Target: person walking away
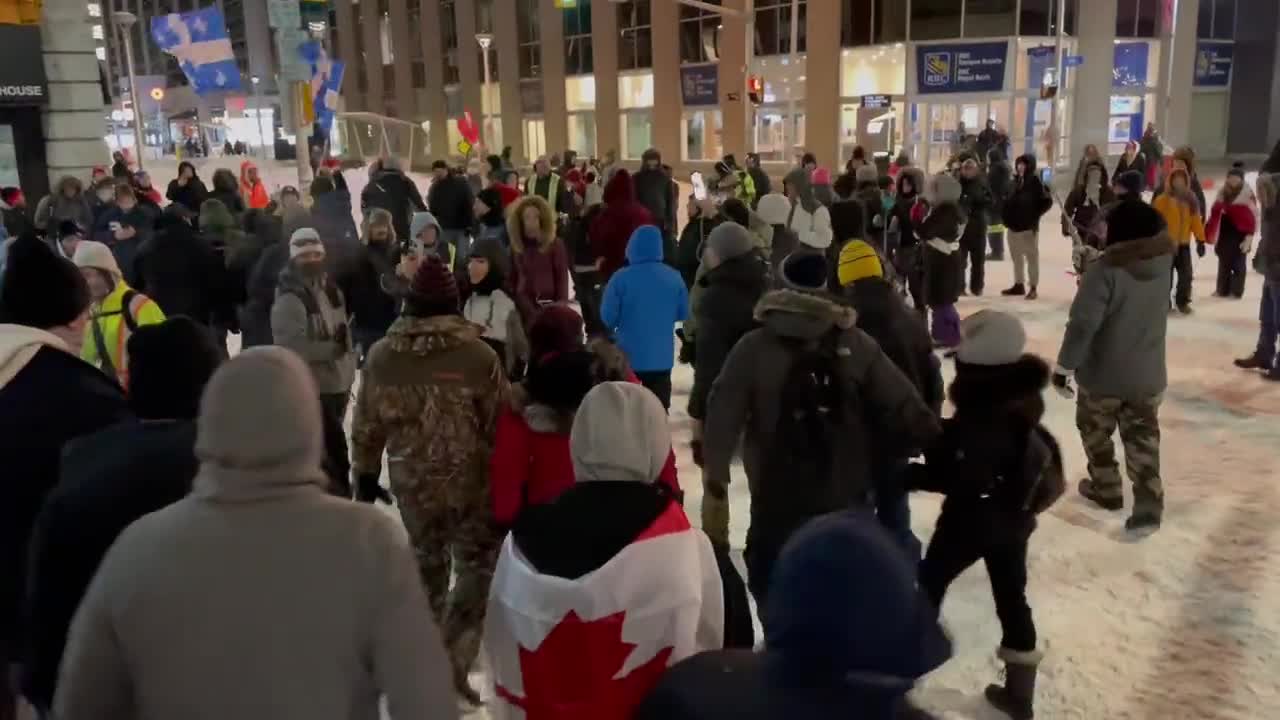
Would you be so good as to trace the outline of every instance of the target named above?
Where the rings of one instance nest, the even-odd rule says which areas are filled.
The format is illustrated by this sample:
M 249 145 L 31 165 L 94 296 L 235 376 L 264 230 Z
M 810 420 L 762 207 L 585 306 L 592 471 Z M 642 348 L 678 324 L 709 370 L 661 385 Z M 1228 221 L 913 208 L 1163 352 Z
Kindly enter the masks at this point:
M 500 539 L 496 536 L 488 503 L 487 465 L 498 414 L 509 398 L 509 387 L 501 360 L 481 338 L 481 328 L 459 316 L 459 296 L 454 276 L 440 257 L 431 254 L 423 259 L 413 276 L 402 315 L 370 353 L 357 397 L 352 429 L 354 467 L 361 486 L 381 475 L 384 449 L 392 460 L 388 468 L 391 488 L 418 559 L 421 581 L 426 590 L 432 614 L 444 632 L 455 691 L 474 705 L 479 698 L 466 677 L 478 653 L 489 587 Z
M 506 231 L 505 203 L 501 194 L 495 187 L 489 187 L 478 192 L 473 203 L 473 213 L 477 220 L 478 227 L 476 241 L 485 240 L 498 240 L 504 247 L 508 247 L 510 243 Z
M 126 418 L 129 412 L 120 385 L 78 357 L 93 300 L 84 277 L 70 261 L 61 258 L 31 233 L 12 241 L 0 285 L 0 436 L 5 438 L 0 455 L 8 482 L 0 484 L 0 605 L 0 714 L 12 719 L 17 689 L 11 685 L 13 665 L 22 661 L 22 640 L 29 635 L 30 610 L 26 602 L 31 533 L 47 495 L 57 485 L 63 448 L 73 438 L 92 433 Z
M 760 154 L 755 152 L 746 154 L 747 172 L 751 177 L 755 192 L 756 205 L 751 208 L 757 209 L 760 199 L 772 192 L 772 180 L 762 167 Z
M 1176 166 L 1166 179 L 1164 192 L 1154 198 L 1151 207 L 1162 216 L 1175 249 L 1175 255 L 1170 278 L 1171 285 L 1176 274 L 1176 284 L 1174 302 L 1178 311 L 1184 315 L 1191 314 L 1193 267 L 1191 243 L 1194 237 L 1199 255 L 1204 256 L 1205 231 L 1201 216 L 1197 209 L 1197 200 L 1190 188 L 1188 172 Z M 1108 242 L 1112 241 L 1108 230 Z
M 606 285 L 600 314 L 605 327 L 613 334 L 642 384 L 653 392 L 665 408 L 670 408 L 672 387 L 671 381 L 674 353 L 674 324 L 685 320 L 689 314 L 689 294 L 678 272 L 662 261 L 662 234 L 656 226 L 646 225 L 634 231 L 627 248 L 628 266 L 618 271 Z
M 380 698 L 385 695 L 390 718 L 457 717 L 438 632 L 422 609 L 425 601 L 402 528 L 382 511 L 324 494 L 322 422 L 317 389 L 305 363 L 289 350 L 273 347 L 248 350 L 219 368 L 206 388 L 197 425 L 195 450 L 200 466 L 191 495 L 130 525 L 107 553 L 72 624 L 53 710 L 54 717 L 109 720 L 133 717 L 241 718 L 271 717 L 325 719 L 378 717 Z M 281 682 L 285 677 L 308 678 L 305 682 Z
M 516 304 L 507 291 L 507 256 L 503 248 L 495 241 L 486 241 L 473 245 L 467 268 L 467 283 L 461 297 L 462 317 L 484 329 L 480 338 L 491 347 L 502 361 L 508 378 L 517 380 L 522 376 L 529 357 L 528 345 L 522 318 Z
M 964 282 L 960 243 L 967 226 L 967 214 L 961 203 L 961 185 L 949 174 L 937 174 L 927 179 L 924 190 L 925 203 L 917 203 L 911 211 L 915 234 L 922 246 L 924 275 L 924 299 L 931 313 L 931 335 L 936 347 L 953 348 L 960 344 L 960 318 L 955 308 Z
M 437 159 L 432 166 L 433 181 L 428 190 L 427 203 L 428 209 L 442 225 L 442 240 L 453 247 L 455 258 L 466 258 L 470 256 L 470 234 L 476 219 L 473 214 L 475 196 L 466 178 L 451 172 L 446 162 Z
M 836 199 L 832 184 L 830 172 L 825 168 L 819 167 L 812 171 L 810 178 L 815 197 L 821 205 L 829 209 Z M 757 194 L 757 203 L 761 195 Z
M 523 198 L 512 207 L 507 215 L 508 235 L 511 244 L 513 285 L 521 303 L 528 309 L 536 309 L 553 303 L 567 302 L 569 298 L 569 260 L 564 244 L 557 238 L 556 217 L 551 206 L 540 196 L 531 195 Z
M 1236 162 L 1228 173 L 1227 178 L 1214 203 L 1205 234 L 1208 244 L 1214 245 L 1218 261 L 1218 270 L 1215 297 L 1239 299 L 1243 297 L 1248 269 L 1248 258 L 1253 246 L 1253 236 L 1257 231 L 1257 204 L 1254 192 L 1245 182 L 1243 164 Z
M 199 225 L 201 229 L 201 239 L 217 258 L 216 274 L 210 277 L 219 291 L 211 326 L 220 346 L 226 349 L 228 333 L 241 333 L 239 306 L 245 305 L 249 297 L 249 279 L 252 268 L 264 252 L 258 237 L 243 231 L 232 212 L 217 199 L 210 198 L 201 206 Z
M 781 264 L 790 254 L 804 248 L 808 251 L 822 252 L 822 248 L 812 248 L 801 244 L 798 234 L 788 226 L 793 206 L 786 196 L 778 193 L 771 193 L 760 198 L 757 214 L 773 228 L 773 232 L 769 260 L 770 275 L 778 281 Z
M 809 247 L 822 250 L 832 247 L 833 235 L 830 211 L 818 202 L 810 181 L 810 173 L 802 168 L 797 168 L 788 173 L 784 180 L 784 190 L 792 205 L 791 213 L 787 226 L 796 233 L 800 243 Z
M 271 202 L 265 183 L 261 179 L 258 168 L 252 161 L 246 160 L 241 163 L 240 170 L 240 192 L 246 206 L 251 209 L 263 209 Z
M 1130 171 L 1137 172 L 1145 178 L 1146 174 L 1146 168 L 1148 160 L 1139 149 L 1138 143 L 1130 141 L 1126 143 L 1124 152 L 1118 161 L 1115 173 L 1115 177 Z
M 731 350 L 742 337 L 759 326 L 753 314 L 756 305 L 770 287 L 770 266 L 756 250 L 752 239 L 746 229 L 734 222 L 724 222 L 711 232 L 702 260 L 708 269 L 700 281 L 703 291 L 698 308 L 700 329 L 694 365 L 694 379 L 687 410 L 693 421 L 693 456 L 696 464 L 703 465 L 703 428 L 707 413 L 708 396 Z
M 422 212 L 428 209 L 414 183 L 405 173 L 399 159 L 393 156 L 385 156 L 376 161 L 370 168 L 368 184 L 363 189 L 361 195 L 361 214 L 367 214 L 372 208 L 380 208 L 392 213 L 397 238 L 410 238 L 410 219 L 415 212 Z
M 142 326 L 163 322 L 166 316 L 154 300 L 132 289 L 124 279 L 115 258 L 105 245 L 92 241 L 82 241 L 77 247 L 73 261 L 84 276 L 89 288 L 93 302 L 93 310 L 88 328 L 83 337 L 81 358 L 118 382 L 127 391 L 129 384 L 127 343 L 130 335 Z
M 72 222 L 85 229 L 93 228 L 93 211 L 84 192 L 84 187 L 79 179 L 65 175 L 58 183 L 51 195 L 46 195 L 36 206 L 36 216 L 35 221 L 36 229 L 49 233 L 56 232 L 64 222 Z
M 359 231 L 353 218 L 351 196 L 342 175 L 339 171 L 331 176 L 319 175 L 311 183 L 310 192 L 312 199 L 311 213 L 313 226 L 319 234 L 326 249 L 326 261 L 335 281 L 344 292 L 349 294 L 352 279 L 359 261 L 360 247 Z
M 1167 383 L 1166 344 L 1168 293 L 1167 278 L 1173 263 L 1174 246 L 1159 213 L 1142 201 L 1140 176 L 1132 172 L 1122 177 L 1126 191 L 1108 217 L 1108 243 L 1099 260 L 1087 268 L 1074 298 L 1052 381 L 1056 390 L 1069 397 L 1072 375 L 1078 385 L 1076 421 L 1088 461 L 1088 477 L 1079 483 L 1079 494 L 1106 510 L 1122 510 L 1124 501 L 1112 437 L 1118 425 L 1124 447 L 1128 474 L 1134 490 L 1134 509 L 1125 526 L 1131 531 L 1147 531 L 1160 527 L 1164 498 L 1160 475 L 1160 431 L 1158 412 Z
M 898 276 L 904 278 L 906 288 L 916 312 L 925 322 L 929 319 L 925 296 L 925 282 L 923 244 L 916 235 L 913 214 L 917 205 L 923 206 L 923 191 L 925 180 L 923 172 L 916 168 L 907 166 L 902 168 L 897 175 L 893 206 L 890 211 L 888 234 L 897 238 L 895 244 L 897 248 L 893 258 L 893 263 Z
M 633 177 L 638 202 L 648 210 L 654 222 L 662 231 L 665 237 L 674 239 L 676 232 L 676 223 L 677 207 L 673 204 L 670 189 L 671 179 L 662 171 L 662 157 L 658 150 L 651 148 L 643 152 L 641 168 Z
M 964 319 L 963 340 L 956 357 L 956 376 L 948 391 L 956 412 L 944 421 L 941 439 L 925 453 L 926 463 L 911 466 L 911 486 L 945 495 L 942 510 L 920 570 L 920 587 L 939 613 L 948 588 L 960 574 L 981 559 L 986 566 L 1003 635 L 997 655 L 1006 668 L 1004 685 L 989 685 L 984 693 L 991 704 L 1015 720 L 1032 720 L 1037 667 L 1043 658 L 1026 592 L 1028 544 L 1038 517 L 1066 491 L 1060 446 L 1041 422 L 1045 411 L 1043 393 L 1049 385 L 1049 366 L 1040 357 L 1025 353 L 1026 333 L 1016 316 L 986 309 Z
M 212 179 L 213 190 L 208 194 L 208 199 L 217 199 L 237 218 L 241 217 L 246 210 L 244 199 L 241 195 L 239 182 L 234 173 L 229 169 L 221 168 L 214 172 Z M 198 210 L 204 206 L 202 204 L 192 210 Z
M 987 155 L 987 181 L 992 194 L 992 204 L 987 238 L 989 250 L 986 259 L 990 261 L 1003 261 L 1004 257 L 1006 224 L 1003 215 L 1004 204 L 1014 191 L 1013 171 L 1010 167 L 1001 148 L 992 148 Z
M 325 442 L 325 469 L 329 473 L 332 493 L 345 497 L 351 497 L 348 475 L 351 467 L 343 425 L 355 372 L 356 359 L 353 351 L 345 298 L 326 269 L 325 248 L 318 233 L 309 227 L 294 231 L 290 238 L 288 263 L 280 275 L 270 319 L 274 344 L 293 351 L 306 362 L 314 378 L 323 411 Z
M 1243 369 L 1263 371 L 1263 377 L 1269 380 L 1280 380 L 1280 372 L 1277 368 L 1276 345 L 1277 336 L 1280 331 L 1280 200 L 1277 189 L 1280 179 L 1275 173 L 1262 172 L 1258 176 L 1255 184 L 1261 216 L 1260 230 L 1261 238 L 1258 261 L 1264 278 L 1259 313 L 1260 323 L 1258 339 L 1254 353 L 1248 357 L 1235 360 L 1235 366 Z
M 994 119 L 989 118 L 986 122 L 984 129 L 978 134 L 976 148 L 978 156 L 985 160 L 990 158 L 990 154 L 992 150 L 999 150 L 1003 156 L 1004 134 L 998 128 Z
M 992 194 L 976 160 L 968 159 L 962 163 L 960 172 L 961 202 L 968 218 L 960 241 L 960 252 L 962 285 L 961 290 L 963 295 L 963 278 L 967 266 L 969 280 L 968 287 L 970 295 L 979 296 L 983 294 L 985 283 L 985 264 L 988 215 L 993 205 Z
M 224 280 L 226 271 L 221 258 L 210 245 L 202 240 L 184 217 L 182 205 L 172 204 L 161 216 L 155 234 L 140 246 L 135 262 L 138 278 L 137 290 L 154 300 L 167 317 L 182 316 L 200 324 L 211 337 L 215 320 L 230 309 Z
M 879 344 L 884 353 L 911 383 L 920 397 L 936 416 L 941 416 L 943 396 L 940 366 L 933 353 L 931 340 L 922 320 L 907 308 L 902 298 L 884 277 L 881 258 L 869 244 L 855 239 L 842 250 L 838 275 L 847 301 L 857 314 L 856 326 Z M 912 560 L 918 563 L 922 546 L 911 530 L 910 509 L 904 484 L 909 457 L 873 451 L 871 476 L 874 484 L 874 504 L 878 518 Z
M 916 568 L 896 549 L 891 538 L 866 513 L 838 512 L 817 518 L 798 531 L 779 559 L 769 594 L 770 604 L 760 612 L 764 633 L 763 647 L 757 652 L 747 648 L 703 652 L 672 666 L 640 705 L 634 720 L 706 720 L 714 718 L 765 720 L 794 716 L 878 720 L 929 720 L 930 716 L 913 709 L 906 697 L 916 681 L 943 664 L 951 655 L 951 643 L 922 594 L 916 588 Z
M 110 249 L 125 278 L 132 282 L 136 282 L 134 262 L 138 248 L 153 234 L 155 218 L 140 205 L 132 188 L 124 183 L 114 188 L 114 204 L 108 207 L 95 221 L 91 235 L 92 239 L 105 245 Z
M 391 213 L 375 207 L 366 217 L 360 250 L 355 271 L 350 280 L 348 306 L 352 314 L 351 327 L 353 343 L 358 349 L 359 366 L 363 367 L 372 346 L 385 335 L 390 326 L 399 315 L 399 290 L 402 284 L 396 273 L 400 253 Z
M 883 195 L 878 184 L 879 176 L 874 165 L 868 164 L 859 168 L 855 175 L 856 185 L 854 197 L 861 205 L 864 228 L 855 235 L 840 239 L 842 243 L 852 239 L 863 239 L 882 253 L 888 254 L 885 242 L 885 230 L 888 224 L 885 218 Z
M 1154 191 L 1158 185 L 1158 174 L 1162 165 L 1164 156 L 1164 149 L 1163 144 L 1153 123 L 1148 123 L 1140 142 L 1140 149 L 1145 161 L 1145 188 Z
M 129 407 L 136 416 L 68 442 L 63 452 L 59 483 L 46 500 L 33 532 L 29 589 L 29 638 L 23 666 L 23 693 L 33 706 L 46 715 L 52 708 L 59 668 L 70 623 L 101 561 L 120 533 L 138 518 L 172 504 L 188 494 L 199 466 L 194 451 L 200 394 L 224 357 L 205 327 L 185 317 L 176 317 L 142 328 L 129 339 L 130 377 Z
M 1009 246 L 1014 274 L 1014 285 L 1000 293 L 1004 296 L 1024 296 L 1031 301 L 1037 299 L 1040 269 L 1039 254 L 1039 228 L 1042 217 L 1052 208 L 1053 200 L 1036 171 L 1035 155 L 1027 154 L 1017 158 L 1009 191 L 1001 203 L 1000 217 L 1009 234 Z M 1077 219 L 1086 221 L 1086 227 L 1092 226 L 1094 219 L 1081 217 L 1080 209 L 1087 206 L 1086 214 L 1096 217 L 1102 208 L 1111 202 L 1110 191 L 1103 182 L 1106 169 L 1098 164 L 1086 173 L 1085 185 L 1072 193 L 1068 200 L 1068 209 L 1064 209 L 1064 224 Z
M 630 717 L 670 664 L 700 652 L 724 646 L 725 602 L 717 561 L 705 535 L 693 528 L 676 498 L 657 479 L 668 458 L 671 444 L 665 411 L 649 392 L 628 382 L 606 382 L 589 390 L 575 416 L 570 437 L 575 483 L 551 503 L 527 508 L 503 544 L 495 573 L 485 630 L 485 649 L 491 667 L 498 713 L 505 718 L 523 711 L 527 717 Z M 600 655 L 600 642 L 621 643 L 622 652 Z M 533 658 L 559 659 L 539 669 Z
M 166 194 L 167 199 L 174 203 L 181 204 L 193 212 L 198 212 L 209 193 L 203 182 L 198 176 L 194 165 L 186 160 L 178 165 L 178 176 L 169 183 Z
M 777 555 L 796 530 L 816 516 L 865 503 L 873 484 L 869 472 L 873 443 L 880 451 L 908 457 L 926 445 L 938 431 L 938 420 L 900 370 L 895 367 L 872 338 L 855 327 L 855 312 L 824 295 L 829 270 L 822 254 L 794 254 L 782 266 L 787 289 L 771 291 L 756 305 L 755 317 L 763 326 L 744 335 L 731 350 L 710 393 L 705 420 L 702 525 L 715 544 L 728 545 L 730 464 L 740 447 L 752 500 L 745 555 L 749 587 L 765 617 L 771 611 L 767 595 Z
M 591 242 L 590 228 L 595 219 L 604 211 L 602 189 L 598 184 L 590 183 L 585 186 L 583 212 L 571 220 L 566 237 L 568 253 L 572 262 L 571 273 L 575 297 L 584 320 L 587 334 L 596 338 L 604 333 L 604 329 L 599 315 L 602 290 L 597 256 Z
M 655 220 L 647 209 L 637 201 L 632 176 L 623 168 L 616 171 L 604 186 L 603 199 L 605 208 L 592 222 L 589 227 L 592 248 L 600 261 L 601 284 L 606 285 L 613 275 L 626 264 L 628 245 L 632 234 L 641 226 L 655 224 Z

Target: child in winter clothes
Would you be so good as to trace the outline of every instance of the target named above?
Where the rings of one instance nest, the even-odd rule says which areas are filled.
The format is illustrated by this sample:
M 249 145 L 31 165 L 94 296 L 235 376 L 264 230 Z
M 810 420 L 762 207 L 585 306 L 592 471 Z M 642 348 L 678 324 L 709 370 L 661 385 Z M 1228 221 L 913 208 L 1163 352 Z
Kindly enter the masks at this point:
M 1244 293 L 1247 270 L 1247 259 L 1253 245 L 1253 235 L 1257 229 L 1257 206 L 1253 192 L 1244 181 L 1243 164 L 1235 163 L 1229 172 L 1226 180 L 1213 206 L 1206 230 L 1206 238 L 1209 244 L 1214 244 L 1219 263 L 1215 296 L 1241 298 Z
M 1024 352 L 1026 333 L 1017 317 L 986 309 L 968 317 L 963 324 L 963 340 L 956 357 L 956 376 L 948 392 L 956 411 L 944 424 L 942 439 L 926 455 L 925 465 L 911 465 L 910 486 L 947 496 L 920 570 L 920 586 L 939 611 L 950 583 L 980 559 L 985 562 L 1003 635 L 997 656 L 1007 664 L 1005 685 L 988 685 L 985 695 L 992 704 L 1016 720 L 1031 720 L 1037 664 L 1042 658 L 1026 593 L 1028 541 L 1036 526 L 1036 517 L 1060 497 L 1065 487 L 1060 447 L 1040 422 L 1046 408 L 1042 395 L 1051 373 L 1044 360 Z
M 515 303 L 505 290 L 505 253 L 498 241 L 490 239 L 473 244 L 467 266 L 468 283 L 463 295 L 462 312 L 464 318 L 482 327 L 481 339 L 493 348 L 504 364 L 508 378 L 519 378 L 528 356 L 527 342 L 521 317 Z
M 895 243 L 897 248 L 894 254 L 893 262 L 898 275 L 903 278 L 916 312 L 923 318 L 928 318 L 924 292 L 925 278 L 921 243 L 915 232 L 912 214 L 916 206 L 923 203 L 922 194 L 925 182 L 924 175 L 918 168 L 904 167 L 899 171 L 896 181 L 896 193 L 894 197 L 894 204 L 889 213 L 889 235 L 896 238 Z
M 1205 253 L 1204 244 L 1206 240 L 1205 232 L 1197 198 L 1191 190 L 1189 175 L 1186 170 L 1175 167 L 1166 179 L 1163 193 L 1153 199 L 1152 206 L 1163 218 L 1175 247 L 1174 272 L 1177 278 L 1175 300 L 1178 311 L 1184 314 L 1191 314 L 1193 266 L 1190 245 L 1193 236 L 1197 242 L 1197 253 L 1202 257 Z
M 601 311 L 603 324 L 614 335 L 640 381 L 657 395 L 664 407 L 669 408 L 671 396 L 671 372 L 674 354 L 674 323 L 686 320 L 689 314 L 689 293 L 677 271 L 662 262 L 662 232 L 652 224 L 635 229 L 627 246 L 626 255 L 629 265 L 616 272 L 606 286 Z
M 930 177 L 925 186 L 925 203 L 917 203 L 913 208 L 911 218 L 915 233 L 923 248 L 924 284 L 924 298 L 929 309 L 933 311 L 931 333 L 935 344 L 942 347 L 956 347 L 960 342 L 960 320 L 955 304 L 960 296 L 963 279 L 961 272 L 960 240 L 965 231 L 967 216 L 960 204 L 961 189 L 958 181 L 947 173 Z

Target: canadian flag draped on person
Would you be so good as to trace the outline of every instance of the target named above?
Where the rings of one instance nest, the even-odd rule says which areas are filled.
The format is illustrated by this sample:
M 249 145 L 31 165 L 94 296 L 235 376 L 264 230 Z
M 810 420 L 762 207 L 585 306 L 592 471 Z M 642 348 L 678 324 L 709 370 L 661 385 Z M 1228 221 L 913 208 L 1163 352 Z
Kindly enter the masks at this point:
M 553 503 L 526 510 L 504 542 L 495 573 L 486 620 L 485 643 L 497 695 L 490 708 L 495 718 L 518 720 L 626 719 L 671 664 L 702 651 L 722 647 L 724 635 L 724 595 L 716 559 L 708 536 L 692 527 L 669 487 L 656 483 L 671 447 L 666 413 L 655 397 L 642 386 L 621 382 L 602 383 L 588 393 L 575 417 L 570 441 L 576 484 Z

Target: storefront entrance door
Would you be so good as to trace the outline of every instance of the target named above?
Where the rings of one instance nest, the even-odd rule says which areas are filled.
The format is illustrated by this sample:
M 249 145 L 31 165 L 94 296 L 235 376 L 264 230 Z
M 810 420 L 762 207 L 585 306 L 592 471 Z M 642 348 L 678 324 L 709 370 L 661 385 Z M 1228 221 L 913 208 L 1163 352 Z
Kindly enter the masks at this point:
M 994 119 L 999 127 L 1007 134 L 1010 126 L 1010 101 L 1006 98 L 990 99 L 981 99 L 951 103 L 917 103 L 916 121 L 923 126 L 915 135 L 919 140 L 916 150 L 919 163 L 930 173 L 943 171 L 951 159 L 962 150 L 976 142 L 976 137 L 985 127 L 988 119 Z

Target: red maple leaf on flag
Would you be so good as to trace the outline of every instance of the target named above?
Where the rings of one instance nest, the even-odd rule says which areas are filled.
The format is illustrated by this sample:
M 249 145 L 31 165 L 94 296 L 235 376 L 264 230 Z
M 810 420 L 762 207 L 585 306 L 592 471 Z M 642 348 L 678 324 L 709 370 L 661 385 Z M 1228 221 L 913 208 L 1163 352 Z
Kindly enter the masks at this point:
M 614 678 L 636 646 L 620 640 L 626 612 L 621 612 L 585 623 L 574 611 L 569 611 L 535 650 L 518 647 L 525 697 L 519 697 L 500 685 L 495 688 L 498 696 L 525 711 L 527 720 L 627 720 L 666 670 L 673 647 L 663 648 L 651 659 L 622 678 Z

